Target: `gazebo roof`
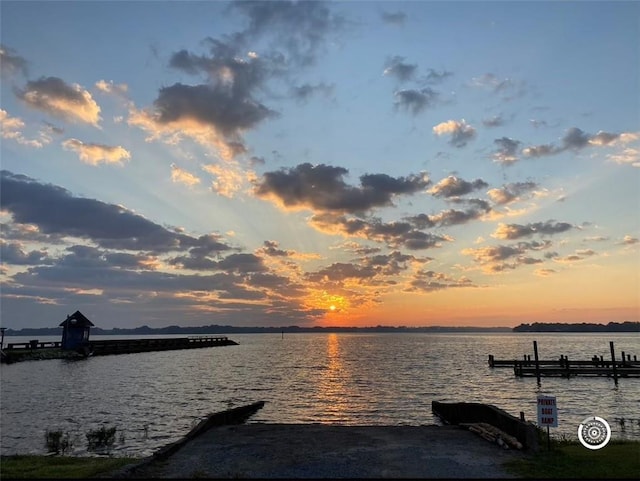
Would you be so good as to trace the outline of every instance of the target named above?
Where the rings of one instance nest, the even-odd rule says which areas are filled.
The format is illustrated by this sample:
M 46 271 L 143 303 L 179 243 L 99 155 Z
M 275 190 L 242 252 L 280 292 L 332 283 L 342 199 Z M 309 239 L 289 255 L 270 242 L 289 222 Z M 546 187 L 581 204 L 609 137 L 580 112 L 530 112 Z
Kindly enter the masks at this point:
M 60 325 L 60 327 L 65 327 L 69 326 L 78 327 L 91 327 L 95 325 L 85 316 L 79 311 L 75 311 L 72 315 L 68 315 L 66 319 Z

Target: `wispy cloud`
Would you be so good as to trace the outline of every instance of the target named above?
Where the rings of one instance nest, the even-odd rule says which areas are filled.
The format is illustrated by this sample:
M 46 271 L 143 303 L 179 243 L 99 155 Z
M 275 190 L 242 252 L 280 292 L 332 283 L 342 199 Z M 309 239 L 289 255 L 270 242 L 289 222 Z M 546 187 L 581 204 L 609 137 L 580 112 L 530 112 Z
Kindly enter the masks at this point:
M 175 183 L 180 183 L 189 186 L 193 186 L 200 183 L 200 178 L 189 172 L 181 168 L 174 164 L 171 164 L 171 180 Z
M 45 145 L 51 142 L 52 139 L 49 133 L 50 129 L 46 126 L 40 130 L 37 138 L 29 138 L 24 135 L 23 131 L 26 127 L 24 121 L 21 119 L 16 117 L 12 117 L 4 110 L 0 109 L 0 135 L 5 139 L 11 139 L 22 145 L 37 148 L 41 148 Z
M 101 163 L 123 165 L 124 161 L 130 160 L 131 156 L 130 152 L 121 146 L 111 146 L 95 143 L 84 143 L 77 139 L 72 138 L 62 142 L 64 149 L 76 152 L 81 160 L 91 165 L 97 165 Z
M 525 225 L 515 224 L 506 224 L 500 223 L 497 229 L 491 236 L 498 239 L 504 239 L 513 240 L 534 235 L 534 234 L 545 235 L 552 235 L 565 232 L 574 227 L 570 224 L 565 222 L 559 222 L 548 221 L 544 222 L 529 223 Z
M 28 72 L 27 66 L 29 65 L 26 59 L 19 55 L 12 49 L 4 45 L 0 44 L 0 73 L 3 77 L 8 78 L 20 74 L 26 77 Z

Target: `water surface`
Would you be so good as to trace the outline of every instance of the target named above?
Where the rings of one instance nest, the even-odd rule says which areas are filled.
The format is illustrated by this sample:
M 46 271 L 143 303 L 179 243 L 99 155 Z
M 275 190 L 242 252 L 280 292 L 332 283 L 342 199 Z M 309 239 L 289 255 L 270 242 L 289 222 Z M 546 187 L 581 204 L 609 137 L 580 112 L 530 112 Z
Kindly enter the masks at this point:
M 179 439 L 207 414 L 261 400 L 268 402 L 249 422 L 282 423 L 321 423 L 389 425 L 418 425 L 439 423 L 431 411 L 431 401 L 491 403 L 517 416 L 523 410 L 527 419 L 536 420 L 536 394 L 556 395 L 559 412 L 559 426 L 551 433 L 576 438 L 577 425 L 590 414 L 604 417 L 612 426 L 613 438 L 640 439 L 640 379 L 621 379 L 617 388 L 610 378 L 543 378 L 539 389 L 534 378 L 515 378 L 512 369 L 490 369 L 486 363 L 489 353 L 499 358 L 517 358 L 533 353 L 532 340 L 537 339 L 541 359 L 558 358 L 562 353 L 572 359 L 589 359 L 595 354 L 609 358 L 609 341 L 615 341 L 616 351 L 640 355 L 638 334 L 446 333 L 308 333 L 300 334 L 229 334 L 240 345 L 188 350 L 155 352 L 96 357 L 81 361 L 52 360 L 23 362 L 1 367 L 0 453 L 44 453 L 44 434 L 47 429 L 67 431 L 74 440 L 74 454 L 86 454 L 86 431 L 104 426 L 118 426 L 118 439 L 112 451 L 116 454 L 148 455 L 161 446 Z M 25 341 L 7 338 L 4 343 Z

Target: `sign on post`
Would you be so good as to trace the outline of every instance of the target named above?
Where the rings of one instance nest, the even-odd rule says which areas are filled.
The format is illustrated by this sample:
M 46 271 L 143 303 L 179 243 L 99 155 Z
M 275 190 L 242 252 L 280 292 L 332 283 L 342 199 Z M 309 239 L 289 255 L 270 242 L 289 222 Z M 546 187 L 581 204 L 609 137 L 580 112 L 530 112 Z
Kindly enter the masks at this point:
M 558 427 L 558 420 L 556 400 L 555 396 L 538 395 L 537 400 L 537 419 L 539 427 Z

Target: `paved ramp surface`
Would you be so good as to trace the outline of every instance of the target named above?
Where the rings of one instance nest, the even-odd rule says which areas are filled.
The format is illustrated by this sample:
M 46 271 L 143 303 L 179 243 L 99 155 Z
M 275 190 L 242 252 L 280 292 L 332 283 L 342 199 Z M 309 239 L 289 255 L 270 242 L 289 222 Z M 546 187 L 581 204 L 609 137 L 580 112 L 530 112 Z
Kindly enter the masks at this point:
M 246 424 L 242 425 L 215 427 L 187 443 L 165 460 L 155 460 L 131 473 L 132 477 L 181 478 L 201 477 L 208 478 L 463 478 L 512 478 L 501 466 L 505 461 L 524 456 L 521 452 L 503 449 L 462 428 L 455 426 L 351 426 L 308 424 Z

